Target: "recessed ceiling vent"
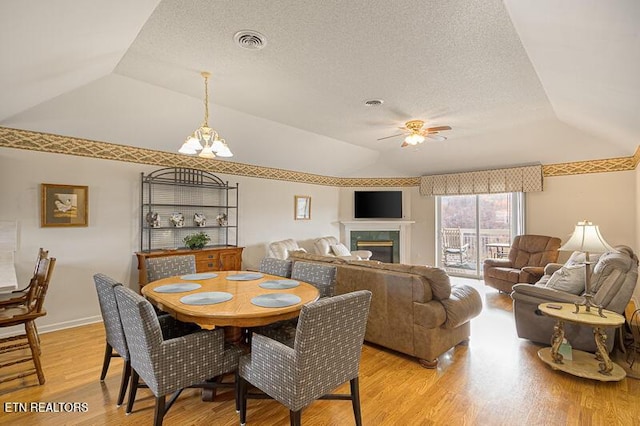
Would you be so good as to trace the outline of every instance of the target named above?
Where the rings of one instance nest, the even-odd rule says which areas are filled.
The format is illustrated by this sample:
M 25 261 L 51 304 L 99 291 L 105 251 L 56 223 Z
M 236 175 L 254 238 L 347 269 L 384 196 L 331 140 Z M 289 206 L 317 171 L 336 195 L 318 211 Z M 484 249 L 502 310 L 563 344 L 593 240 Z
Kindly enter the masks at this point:
M 234 41 L 242 48 L 250 50 L 258 50 L 263 48 L 267 45 L 266 37 L 260 33 L 255 31 L 247 30 L 237 32 L 234 36 Z
M 381 106 L 384 102 L 384 100 L 380 99 L 373 99 L 365 101 L 365 105 L 369 107 L 374 107 Z

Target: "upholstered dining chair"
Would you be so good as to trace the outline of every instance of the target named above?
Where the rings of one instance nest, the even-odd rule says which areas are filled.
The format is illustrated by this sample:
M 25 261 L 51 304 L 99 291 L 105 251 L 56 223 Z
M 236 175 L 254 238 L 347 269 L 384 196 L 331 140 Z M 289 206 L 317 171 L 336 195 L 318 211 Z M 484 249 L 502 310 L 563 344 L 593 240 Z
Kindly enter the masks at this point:
M 147 278 L 147 282 L 150 282 L 164 278 L 181 275 L 192 274 L 196 272 L 196 263 L 194 255 L 183 255 L 181 256 L 173 256 L 150 258 L 146 259 Z
M 247 398 L 253 397 L 248 392 L 248 382 L 270 397 L 285 405 L 290 411 L 290 425 L 301 425 L 301 411 L 316 399 L 350 399 L 352 403 L 356 425 L 362 425 L 359 395 L 359 365 L 372 292 L 363 290 L 319 300 L 303 306 L 299 319 L 295 339 L 291 347 L 261 335 L 255 335 L 252 341 L 250 354 L 244 355 L 240 358 L 237 382 L 241 425 L 246 424 Z M 326 395 L 347 381 L 350 382 L 350 395 Z
M 56 262 L 56 258 L 43 258 L 39 262 L 34 276 L 31 281 L 25 302 L 21 304 L 13 304 L 0 308 L 0 327 L 8 327 L 24 325 L 25 329 L 25 334 L 0 339 L 0 354 L 5 354 L 29 348 L 31 356 L 24 357 L 6 362 L 0 362 L 0 369 L 32 361 L 35 367 L 25 372 L 13 373 L 5 377 L 0 378 L 0 383 L 23 378 L 35 374 L 40 385 L 45 384 L 45 378 L 40 359 L 41 350 L 39 337 L 35 324 L 36 319 L 46 315 L 44 307 L 44 301 Z
M 178 337 L 167 338 L 163 336 L 159 321 L 149 301 L 133 291 L 123 286 L 116 286 L 114 290 L 129 352 L 132 371 L 127 413 L 131 412 L 140 379 L 142 379 L 155 396 L 154 425 L 162 425 L 164 416 L 185 387 L 209 387 L 211 383 L 205 384 L 205 380 L 236 371 L 242 350 L 234 345 L 225 345 L 223 328 L 210 331 L 205 330 Z M 166 396 L 173 393 L 171 398 L 167 403 Z
M 21 289 L 15 290 L 9 293 L 0 294 L 0 308 L 3 307 L 14 304 L 20 304 L 25 303 L 29 292 L 29 290 L 32 281 L 28 285 Z M 48 250 L 44 250 L 43 248 L 39 248 L 39 251 L 36 259 L 33 276 L 37 274 L 38 269 L 40 260 L 48 257 Z
M 284 260 L 270 257 L 266 257 L 261 260 L 259 267 L 259 271 L 263 273 L 279 276 L 287 278 L 291 277 L 292 269 L 292 260 Z

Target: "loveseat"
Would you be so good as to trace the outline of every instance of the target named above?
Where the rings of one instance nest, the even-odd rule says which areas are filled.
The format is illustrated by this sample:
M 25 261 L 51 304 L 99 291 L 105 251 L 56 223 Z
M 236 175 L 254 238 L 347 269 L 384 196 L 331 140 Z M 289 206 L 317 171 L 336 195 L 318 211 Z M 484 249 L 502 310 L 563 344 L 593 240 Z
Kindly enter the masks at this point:
M 364 289 L 372 291 L 372 299 L 365 337 L 365 341 L 416 357 L 422 365 L 428 368 L 435 368 L 439 356 L 458 344 L 466 342 L 470 336 L 470 320 L 480 314 L 482 307 L 481 298 L 477 290 L 467 285 L 451 285 L 448 275 L 443 269 L 424 266 L 382 263 L 374 261 L 350 260 L 301 252 L 291 251 L 288 256 L 294 263 L 298 261 L 331 263 L 337 267 L 336 282 L 336 295 Z

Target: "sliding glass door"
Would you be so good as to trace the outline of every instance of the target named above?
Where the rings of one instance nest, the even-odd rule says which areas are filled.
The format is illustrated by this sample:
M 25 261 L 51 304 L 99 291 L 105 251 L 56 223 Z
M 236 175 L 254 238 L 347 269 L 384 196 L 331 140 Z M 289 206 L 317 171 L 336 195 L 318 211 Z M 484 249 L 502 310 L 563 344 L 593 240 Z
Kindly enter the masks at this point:
M 437 240 L 438 266 L 445 268 L 449 274 L 477 278 L 481 278 L 484 259 L 492 257 L 497 258 L 507 257 L 513 236 L 524 233 L 524 198 L 522 193 L 501 193 L 499 194 L 463 195 L 455 196 L 441 196 L 437 198 Z

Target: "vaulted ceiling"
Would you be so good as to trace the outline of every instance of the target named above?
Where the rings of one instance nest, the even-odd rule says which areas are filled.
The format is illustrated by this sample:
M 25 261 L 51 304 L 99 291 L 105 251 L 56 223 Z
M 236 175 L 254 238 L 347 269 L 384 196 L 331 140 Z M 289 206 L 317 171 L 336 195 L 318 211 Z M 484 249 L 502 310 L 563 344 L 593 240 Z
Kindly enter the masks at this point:
M 230 161 L 336 176 L 407 176 L 539 163 L 546 164 L 632 155 L 640 141 L 640 6 L 636 0 L 480 0 L 463 2 L 430 0 L 269 0 L 135 0 L 62 0 L 51 2 L 26 0 L 0 2 L 0 92 L 0 125 L 174 152 L 204 118 L 204 83 L 199 71 L 210 71 L 210 124 L 224 136 L 235 155 Z M 377 139 L 400 133 L 397 128 L 410 119 L 424 119 L 428 126 L 450 125 L 446 140 L 401 149 L 402 138 Z M 262 50 L 241 49 L 233 39 L 240 30 L 256 30 L 267 38 Z M 382 106 L 366 107 L 364 101 L 383 98 Z

